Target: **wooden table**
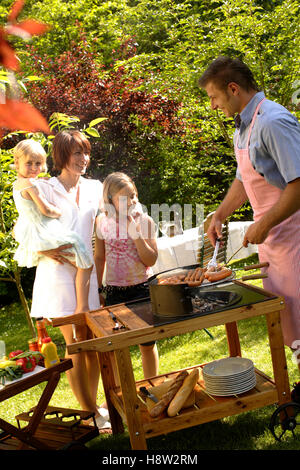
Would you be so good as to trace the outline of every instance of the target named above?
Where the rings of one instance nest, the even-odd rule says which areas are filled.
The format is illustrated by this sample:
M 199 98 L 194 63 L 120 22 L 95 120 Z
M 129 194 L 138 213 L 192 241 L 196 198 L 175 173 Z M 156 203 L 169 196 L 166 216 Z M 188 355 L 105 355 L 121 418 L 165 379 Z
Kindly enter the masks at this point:
M 16 417 L 18 423 L 17 427 L 0 418 L 0 427 L 3 431 L 0 435 L 0 450 L 52 450 L 62 448 L 68 448 L 71 444 L 73 449 L 82 448 L 84 443 L 91 439 L 99 434 L 96 426 L 90 426 L 81 424 L 81 420 L 94 417 L 94 413 L 85 411 L 75 410 L 53 407 L 48 407 L 49 402 L 55 390 L 60 378 L 60 374 L 73 367 L 72 359 L 63 359 L 60 363 L 49 368 L 44 368 L 39 371 L 10 384 L 0 390 L 0 403 L 41 383 L 46 381 L 46 385 L 39 399 L 37 406 L 26 412 L 22 413 Z M 22 428 L 19 421 L 29 422 L 26 426 Z M 63 419 L 68 417 L 68 421 L 63 422 Z M 62 417 L 59 420 L 58 415 Z
M 87 324 L 94 335 L 94 339 L 67 345 L 70 354 L 86 351 L 95 351 L 99 354 L 103 384 L 111 420 L 113 433 L 123 432 L 123 421 L 128 427 L 132 449 L 147 449 L 146 439 L 163 434 L 186 428 L 276 403 L 283 404 L 291 400 L 285 353 L 280 321 L 280 312 L 284 305 L 284 300 L 264 290 L 235 280 L 233 286 L 246 288 L 249 294 L 260 294 L 264 300 L 248 305 L 238 306 L 204 316 L 198 316 L 162 325 L 153 325 L 143 319 L 139 312 L 150 313 L 151 305 L 149 300 L 136 304 L 122 304 L 58 320 L 55 326 L 68 323 Z M 191 408 L 182 410 L 174 417 L 151 418 L 145 405 L 139 395 L 139 387 L 144 386 L 148 387 L 175 376 L 179 371 L 175 371 L 152 378 L 135 382 L 129 348 L 130 346 L 174 336 L 201 329 L 224 324 L 226 329 L 229 356 L 242 356 L 237 325 L 237 321 L 261 315 L 266 317 L 274 376 L 274 380 L 256 369 L 257 385 L 250 391 L 235 397 L 212 397 L 207 394 L 201 372 L 196 389 L 196 404 Z M 114 323 L 107 310 L 113 312 L 126 329 L 116 331 L 112 330 Z M 117 386 L 112 366 L 112 356 L 114 356 L 118 372 Z M 186 368 L 190 370 L 197 366 L 202 371 L 204 363 Z

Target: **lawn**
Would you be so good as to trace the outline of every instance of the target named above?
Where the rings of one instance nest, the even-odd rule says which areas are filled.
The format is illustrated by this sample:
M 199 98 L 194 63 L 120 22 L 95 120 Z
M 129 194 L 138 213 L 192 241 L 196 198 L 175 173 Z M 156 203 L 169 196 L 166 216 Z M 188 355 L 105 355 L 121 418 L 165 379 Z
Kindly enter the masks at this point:
M 148 450 L 165 450 L 176 451 L 207 450 L 300 450 L 299 430 L 297 429 L 298 439 L 294 439 L 290 432 L 286 433 L 284 441 L 279 443 L 275 440 L 268 428 L 271 416 L 277 406 L 271 405 L 257 410 L 226 418 L 177 432 L 147 440 Z M 160 357 L 160 374 L 192 365 L 210 361 L 227 356 L 227 341 L 224 326 L 209 328 L 214 337 L 213 341 L 204 330 L 202 330 L 159 341 L 158 346 Z M 272 366 L 269 352 L 267 330 L 264 317 L 257 317 L 247 320 L 240 321 L 238 325 L 243 356 L 251 358 L 257 368 L 272 376 Z M 19 303 L 15 303 L 0 309 L 0 339 L 4 340 L 8 351 L 18 348 L 27 348 L 27 342 L 30 336 L 24 313 Z M 46 384 L 41 384 L 0 404 L 0 416 L 15 425 L 15 415 L 36 405 L 39 395 Z M 124 434 L 115 436 L 102 434 L 87 444 L 90 449 L 106 451 L 121 450 L 130 450 L 129 433 L 125 430 Z M 64 373 L 49 405 L 73 408 L 80 408 L 70 389 Z M 132 359 L 136 381 L 143 378 L 139 351 L 137 347 L 132 347 Z M 289 377 L 291 386 L 299 378 L 297 365 L 293 362 L 290 350 L 286 348 Z M 64 345 L 59 329 L 48 327 L 49 334 L 58 346 L 60 356 L 63 357 Z M 98 396 L 99 405 L 104 399 L 103 388 L 100 381 Z M 252 281 L 259 285 L 261 281 Z

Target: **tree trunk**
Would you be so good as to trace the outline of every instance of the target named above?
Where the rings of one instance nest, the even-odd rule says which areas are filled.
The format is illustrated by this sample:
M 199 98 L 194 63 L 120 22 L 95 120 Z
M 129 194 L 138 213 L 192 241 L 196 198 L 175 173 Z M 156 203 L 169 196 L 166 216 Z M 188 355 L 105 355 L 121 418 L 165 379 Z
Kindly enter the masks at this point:
M 17 269 L 18 270 L 14 271 L 14 276 L 19 295 L 23 308 L 24 308 L 28 324 L 31 335 L 32 338 L 36 336 L 36 332 L 33 324 L 28 305 L 26 297 L 23 290 L 22 283 L 21 285 L 20 271 Z

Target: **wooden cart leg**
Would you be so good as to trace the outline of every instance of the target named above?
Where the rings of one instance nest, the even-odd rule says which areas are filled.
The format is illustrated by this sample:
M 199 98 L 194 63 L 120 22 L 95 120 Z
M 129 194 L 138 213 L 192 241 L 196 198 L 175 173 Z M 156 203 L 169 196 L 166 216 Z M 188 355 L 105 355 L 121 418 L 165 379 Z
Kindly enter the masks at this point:
M 280 405 L 285 403 L 291 401 L 291 397 L 285 352 L 284 347 L 283 337 L 281 327 L 280 316 L 280 312 L 274 312 L 266 315 L 269 339 L 270 348 L 272 359 L 273 368 L 274 376 L 274 380 L 277 388 L 278 396 L 278 404 Z
M 54 372 L 51 376 L 40 398 L 28 425 L 26 428 L 26 431 L 31 434 L 34 434 L 39 424 L 48 405 L 50 400 L 52 397 L 55 390 L 60 379 L 60 372 Z
M 237 357 L 237 356 L 241 357 L 241 350 L 238 331 L 237 324 L 236 322 L 225 323 L 225 326 L 227 335 L 227 339 L 230 357 Z
M 130 436 L 131 446 L 133 450 L 147 450 L 147 447 L 145 435 L 141 419 L 140 406 L 140 402 L 137 396 L 135 382 L 129 348 L 123 348 L 115 351 L 116 360 L 119 373 L 120 383 L 123 399 L 124 409 L 126 416 L 128 428 Z
M 24 429 L 19 429 L 17 428 L 13 425 L 5 421 L 0 418 L 0 428 L 4 430 L 7 434 L 12 436 L 21 441 L 19 442 L 24 444 L 24 448 L 32 447 L 33 449 L 42 450 L 51 450 L 51 448 L 46 444 L 37 438 L 36 438 L 32 435 L 30 435 L 23 430 Z M 7 437 L 4 434 L 3 438 Z
M 60 379 L 60 372 L 54 372 L 51 376 L 40 398 L 32 416 L 28 424 L 23 430 L 31 439 L 35 432 L 42 418 L 52 396 L 55 390 Z M 19 446 L 20 450 L 27 446 L 24 443 Z
M 123 433 L 124 431 L 122 420 L 119 414 L 112 404 L 109 391 L 116 387 L 116 382 L 114 376 L 115 370 L 114 372 L 112 361 L 112 355 L 115 353 L 107 352 L 98 353 L 99 360 L 102 380 L 104 391 L 109 413 L 110 417 L 110 421 L 112 426 L 112 430 L 114 434 Z

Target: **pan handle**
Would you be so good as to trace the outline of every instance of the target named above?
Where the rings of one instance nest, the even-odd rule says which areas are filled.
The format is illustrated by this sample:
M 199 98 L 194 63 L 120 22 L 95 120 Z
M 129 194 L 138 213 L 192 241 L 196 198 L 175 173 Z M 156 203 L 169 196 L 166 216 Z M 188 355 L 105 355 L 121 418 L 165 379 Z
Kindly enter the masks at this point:
M 268 274 L 253 274 L 251 275 L 243 276 L 240 278 L 238 279 L 241 279 L 243 281 L 255 279 L 259 279 L 268 278 Z
M 264 263 L 255 264 L 247 266 L 246 265 L 243 269 L 246 271 L 254 269 L 257 269 L 263 267 L 269 267 L 269 263 L 267 262 L 262 262 Z

